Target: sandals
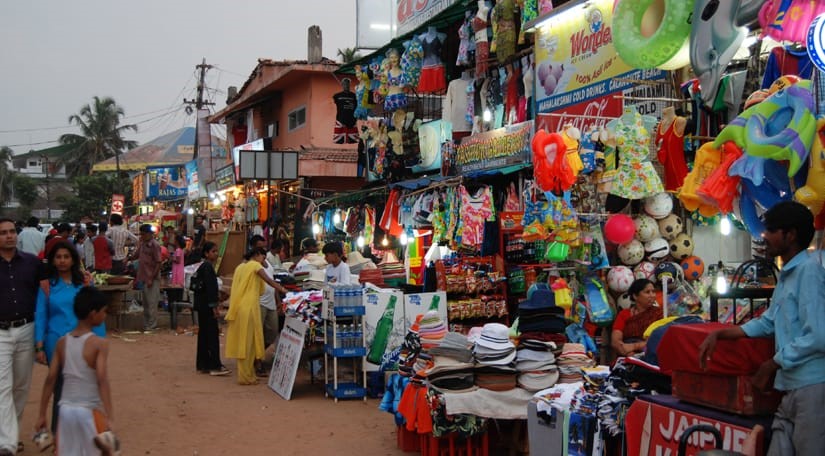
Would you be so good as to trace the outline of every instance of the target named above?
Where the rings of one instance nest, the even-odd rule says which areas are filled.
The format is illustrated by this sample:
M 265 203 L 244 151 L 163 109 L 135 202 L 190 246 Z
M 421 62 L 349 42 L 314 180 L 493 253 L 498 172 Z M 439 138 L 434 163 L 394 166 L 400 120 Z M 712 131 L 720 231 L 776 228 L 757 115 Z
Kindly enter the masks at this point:
M 95 436 L 94 439 L 95 446 L 102 451 L 103 456 L 120 456 L 121 453 L 119 440 L 112 431 L 105 431 Z

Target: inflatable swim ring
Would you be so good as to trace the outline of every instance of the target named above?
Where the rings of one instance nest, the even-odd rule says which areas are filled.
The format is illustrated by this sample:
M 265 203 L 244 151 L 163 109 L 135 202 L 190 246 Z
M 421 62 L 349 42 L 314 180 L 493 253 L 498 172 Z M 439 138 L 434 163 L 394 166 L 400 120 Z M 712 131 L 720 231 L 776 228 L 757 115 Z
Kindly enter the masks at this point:
M 717 147 L 727 141 L 733 141 L 744 150 L 747 154 L 777 160 L 789 160 L 788 177 L 796 174 L 806 159 L 812 145 L 816 127 L 816 121 L 813 114 L 813 99 L 810 89 L 810 81 L 802 80 L 801 82 L 778 91 L 762 102 L 748 108 L 720 132 L 714 143 Z
M 795 199 L 809 208 L 813 214 L 818 214 L 822 211 L 825 198 L 825 117 L 820 116 L 817 120 L 817 130 L 814 143 L 810 155 L 810 167 L 805 185 L 797 190 L 794 195 Z
M 689 63 L 690 17 L 693 11 L 694 0 L 620 0 L 614 5 L 613 20 L 613 43 L 620 58 L 632 68 L 659 68 L 669 70 L 680 68 Z M 650 33 L 645 33 L 650 29 L 654 30 Z M 664 11 L 660 8 L 663 3 Z

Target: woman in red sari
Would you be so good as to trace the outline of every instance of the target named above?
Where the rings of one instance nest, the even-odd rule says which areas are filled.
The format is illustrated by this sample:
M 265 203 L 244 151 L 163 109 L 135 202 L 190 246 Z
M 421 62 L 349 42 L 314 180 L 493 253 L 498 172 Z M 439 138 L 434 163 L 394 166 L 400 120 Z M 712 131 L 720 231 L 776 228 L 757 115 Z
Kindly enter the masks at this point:
M 654 322 L 663 318 L 663 312 L 656 302 L 656 292 L 652 281 L 645 279 L 637 279 L 631 285 L 628 292 L 633 300 L 633 304 L 630 308 L 622 310 L 617 316 L 613 324 L 611 339 L 611 346 L 619 356 L 630 356 L 644 351 L 646 343 L 643 338 L 644 331 Z

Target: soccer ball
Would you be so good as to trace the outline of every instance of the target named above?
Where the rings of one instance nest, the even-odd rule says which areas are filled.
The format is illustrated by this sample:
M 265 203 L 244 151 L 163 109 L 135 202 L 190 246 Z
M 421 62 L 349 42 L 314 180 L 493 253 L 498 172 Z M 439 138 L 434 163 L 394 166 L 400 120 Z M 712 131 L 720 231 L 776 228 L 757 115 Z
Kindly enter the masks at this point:
M 670 195 L 665 192 L 661 192 L 644 200 L 644 209 L 646 213 L 655 219 L 661 219 L 670 214 L 673 208 L 673 201 Z
M 678 282 L 681 282 L 684 278 L 682 269 L 678 264 L 671 262 L 663 262 L 656 266 L 656 278 L 657 282 L 667 281 L 667 285 L 668 289 L 675 288 Z
M 647 242 L 659 236 L 659 229 L 655 220 L 647 215 L 640 215 L 635 218 L 634 223 L 636 229 L 635 234 L 636 239 L 642 242 Z
M 616 302 L 616 306 L 620 309 L 626 309 L 630 308 L 633 303 L 630 294 L 626 292 L 620 295 Z
M 648 259 L 651 260 L 660 260 L 667 256 L 669 252 L 668 242 L 660 237 L 652 240 L 644 244 L 645 251 Z
M 655 271 L 656 265 L 649 261 L 643 261 L 637 265 L 633 268 L 634 274 L 635 279 L 646 279 L 650 280 L 654 278 Z
M 623 293 L 627 291 L 634 280 L 633 272 L 627 266 L 615 266 L 608 272 L 607 279 L 608 288 L 616 292 Z
M 675 214 L 670 214 L 658 221 L 659 232 L 660 232 L 662 237 L 667 240 L 673 240 L 678 234 L 682 232 L 683 226 L 681 218 Z
M 621 245 L 617 249 L 619 258 L 623 264 L 630 266 L 636 265 L 644 259 L 645 252 L 642 243 L 634 238 L 629 243 Z
M 684 233 L 679 233 L 674 239 L 670 241 L 670 253 L 672 257 L 678 260 L 682 260 L 693 254 L 694 245 L 691 237 Z
M 703 275 L 705 268 L 703 260 L 697 256 L 689 256 L 681 261 L 681 265 L 684 275 L 687 280 L 697 280 Z

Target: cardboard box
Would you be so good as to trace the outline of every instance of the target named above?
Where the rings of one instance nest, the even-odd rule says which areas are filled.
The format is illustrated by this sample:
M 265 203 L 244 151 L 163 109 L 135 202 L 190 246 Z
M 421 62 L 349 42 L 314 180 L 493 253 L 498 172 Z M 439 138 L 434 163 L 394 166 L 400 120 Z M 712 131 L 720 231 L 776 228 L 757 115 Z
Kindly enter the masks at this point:
M 384 354 L 384 360 L 397 356 L 407 331 L 405 316 L 404 294 L 401 290 L 388 288 L 380 288 L 370 284 L 365 284 L 363 299 L 365 310 L 365 327 L 366 345 L 368 353 L 374 339 L 377 325 L 388 305 L 391 296 L 395 296 L 396 302 L 393 317 L 393 325 Z M 380 366 L 366 361 L 366 371 L 378 371 Z
M 677 370 L 672 373 L 672 394 L 683 401 L 717 409 L 727 412 L 750 416 L 757 415 L 772 415 L 777 409 L 782 397 L 780 393 L 775 391 L 761 392 L 752 387 L 750 376 L 729 376 L 691 373 Z
M 567 454 L 567 446 L 566 431 L 569 421 L 570 413 L 553 409 L 552 413 L 547 416 L 539 416 L 537 410 L 537 405 L 535 401 L 528 402 L 527 422 L 528 428 L 528 438 L 531 454 L 540 454 L 548 456 L 563 456 Z
M 404 296 L 405 329 L 409 329 L 415 321 L 417 315 L 426 313 L 429 309 L 434 297 L 438 295 L 439 301 L 437 309 L 439 315 L 446 324 L 448 322 L 447 315 L 447 299 L 446 292 L 438 292 L 434 293 L 426 293 L 408 294 Z

